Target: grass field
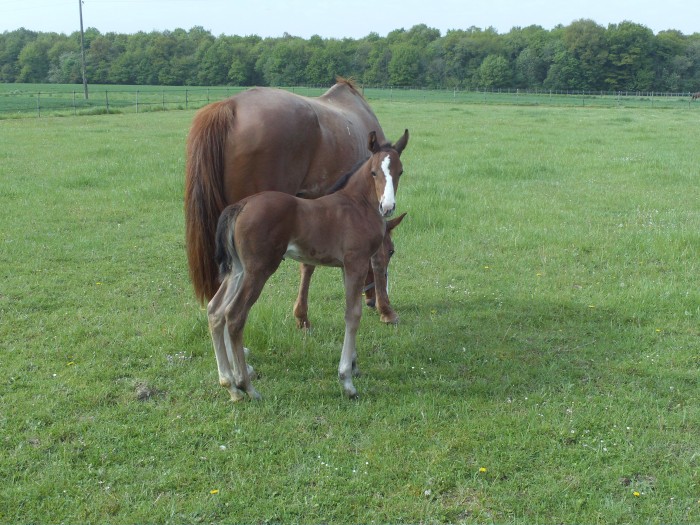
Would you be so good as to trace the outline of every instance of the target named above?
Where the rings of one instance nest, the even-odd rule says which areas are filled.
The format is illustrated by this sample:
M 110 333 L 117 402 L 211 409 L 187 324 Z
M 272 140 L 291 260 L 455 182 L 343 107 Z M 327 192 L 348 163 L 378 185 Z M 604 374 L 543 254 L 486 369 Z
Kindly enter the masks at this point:
M 128 114 L 179 109 L 196 109 L 216 100 L 220 100 L 244 90 L 244 87 L 151 86 L 89 85 L 89 98 L 85 100 L 82 85 L 40 84 L 0 84 L 0 119 L 54 116 L 94 115 L 112 113 Z M 489 91 L 474 91 L 379 87 L 361 87 L 365 97 L 373 103 L 389 102 L 469 104 L 562 107 L 596 107 L 640 109 L 672 109 L 680 111 L 700 112 L 700 102 L 693 103 L 688 93 L 641 93 L 627 92 L 611 93 L 589 92 L 576 94 L 546 91 L 528 92 L 517 90 Z M 285 87 L 284 89 L 307 96 L 318 96 L 326 91 L 327 87 Z
M 339 270 L 317 270 L 310 294 L 312 333 L 297 332 L 291 312 L 299 269 L 290 261 L 271 279 L 252 313 L 245 333 L 263 402 L 232 405 L 218 378 L 204 312 L 193 298 L 186 271 L 182 204 L 185 139 L 193 111 L 0 121 L 0 335 L 3 376 L 0 381 L 0 523 L 289 523 L 700 523 L 700 412 L 698 401 L 700 362 L 700 225 L 697 112 L 655 109 L 530 107 L 372 101 L 389 138 L 411 129 L 397 207 L 409 215 L 396 232 L 397 253 L 391 266 L 391 300 L 402 319 L 398 328 L 384 326 L 366 309 L 358 338 L 360 399 L 353 403 L 342 396 L 336 373 L 343 332 L 343 293 Z

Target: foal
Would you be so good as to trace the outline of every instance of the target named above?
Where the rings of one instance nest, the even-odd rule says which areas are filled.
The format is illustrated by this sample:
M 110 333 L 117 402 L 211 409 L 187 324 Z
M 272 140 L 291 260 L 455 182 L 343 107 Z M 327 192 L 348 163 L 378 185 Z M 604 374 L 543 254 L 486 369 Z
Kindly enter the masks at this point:
M 258 299 L 265 283 L 286 257 L 312 265 L 342 267 L 346 294 L 345 333 L 338 373 L 344 392 L 350 399 L 358 396 L 351 377 L 357 373 L 355 340 L 362 312 L 362 290 L 369 260 L 376 266 L 376 254 L 386 234 L 386 219 L 395 211 L 395 195 L 403 169 L 400 156 L 407 144 L 409 136 L 407 129 L 404 134 L 394 145 L 378 143 L 375 131 L 369 134 L 368 145 L 372 155 L 357 171 L 345 178 L 337 191 L 314 200 L 303 199 L 279 192 L 263 192 L 244 199 L 224 210 L 219 220 L 216 236 L 216 261 L 219 266 L 222 283 L 207 307 L 210 329 L 218 367 L 220 385 L 228 389 L 233 401 L 243 400 L 246 395 L 253 399 L 261 398 L 251 383 L 252 367 L 247 366 L 243 338 L 243 331 L 249 310 Z

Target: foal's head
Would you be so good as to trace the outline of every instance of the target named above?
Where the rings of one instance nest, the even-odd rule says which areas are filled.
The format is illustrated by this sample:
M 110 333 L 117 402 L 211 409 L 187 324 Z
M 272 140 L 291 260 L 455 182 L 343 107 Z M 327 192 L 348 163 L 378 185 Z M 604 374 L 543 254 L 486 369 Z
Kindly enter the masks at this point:
M 403 172 L 400 156 L 407 144 L 409 136 L 407 128 L 404 135 L 393 145 L 388 144 L 382 145 L 377 142 L 376 132 L 372 131 L 369 135 L 368 147 L 372 154 L 370 161 L 370 168 L 374 180 L 376 195 L 379 202 L 379 211 L 382 216 L 389 217 L 394 211 L 396 207 L 395 197 L 400 177 Z

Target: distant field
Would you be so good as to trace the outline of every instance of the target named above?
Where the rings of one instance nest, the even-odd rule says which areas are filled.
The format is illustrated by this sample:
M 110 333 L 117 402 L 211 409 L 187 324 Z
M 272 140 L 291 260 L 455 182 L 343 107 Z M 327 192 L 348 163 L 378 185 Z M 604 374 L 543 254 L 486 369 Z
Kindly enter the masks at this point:
M 373 312 L 365 310 L 358 337 L 360 400 L 351 403 L 342 396 L 336 373 L 343 332 L 343 290 L 339 270 L 318 269 L 310 293 L 312 333 L 297 332 L 292 314 L 299 268 L 288 261 L 271 280 L 251 313 L 245 336 L 263 402 L 232 405 L 218 378 L 204 311 L 195 302 L 187 276 L 183 220 L 184 143 L 194 111 L 1 120 L 0 131 L 0 334 L 3 372 L 0 385 L 0 523 L 266 523 L 700 523 L 700 287 L 700 218 L 697 140 L 700 124 L 696 108 L 679 99 L 676 107 L 607 107 L 498 104 L 496 93 L 485 103 L 464 104 L 457 101 L 378 96 L 366 90 L 389 138 L 411 129 L 397 207 L 409 214 L 396 232 L 397 252 L 390 270 L 392 302 L 402 320 L 397 328 L 381 325 Z
M 0 84 L 0 119 L 27 117 L 81 115 L 91 115 L 105 113 L 135 113 L 170 110 L 196 109 L 210 102 L 228 97 L 245 89 L 241 87 L 179 87 L 90 85 L 88 89 L 89 97 L 84 99 L 83 85 L 30 84 Z M 673 93 L 638 93 L 628 92 L 614 93 L 584 92 L 558 93 L 545 91 L 531 92 L 522 92 L 518 90 L 476 91 L 414 89 L 406 88 L 382 88 L 368 87 L 363 89 L 366 98 L 372 101 L 404 102 L 417 103 L 440 102 L 458 104 L 472 104 L 569 107 L 612 107 L 693 110 L 700 107 L 700 102 L 692 103 L 689 94 Z M 308 96 L 319 96 L 326 88 L 314 87 L 290 87 L 285 89 Z

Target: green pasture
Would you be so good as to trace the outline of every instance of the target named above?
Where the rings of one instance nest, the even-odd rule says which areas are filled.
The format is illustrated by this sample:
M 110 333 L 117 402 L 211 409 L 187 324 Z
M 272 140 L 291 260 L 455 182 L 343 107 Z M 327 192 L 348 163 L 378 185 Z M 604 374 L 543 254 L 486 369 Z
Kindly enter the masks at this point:
M 0 119 L 55 116 L 79 116 L 102 114 L 121 114 L 196 109 L 214 101 L 223 99 L 246 89 L 242 87 L 154 86 L 94 85 L 88 86 L 88 99 L 84 98 L 83 85 L 37 84 L 0 84 Z M 582 92 L 523 91 L 514 89 L 491 91 L 466 91 L 446 89 L 441 90 L 362 86 L 362 93 L 372 103 L 390 102 L 419 103 L 440 103 L 478 105 L 505 105 L 559 107 L 592 107 L 652 109 L 673 109 L 681 111 L 700 111 L 700 102 L 693 103 L 688 93 Z M 304 96 L 320 96 L 328 87 L 281 87 Z
M 204 311 L 193 298 L 186 267 L 183 219 L 184 142 L 194 111 L 0 120 L 0 523 L 700 523 L 700 288 L 699 117 L 685 105 L 674 109 L 523 106 L 370 99 L 390 139 L 410 129 L 397 208 L 409 214 L 395 234 L 397 249 L 390 271 L 392 303 L 402 319 L 397 327 L 385 326 L 366 308 L 358 339 L 360 400 L 344 399 L 336 375 L 343 334 L 343 290 L 338 269 L 318 269 L 310 292 L 312 332 L 297 331 L 292 314 L 299 268 L 289 260 L 271 280 L 251 314 L 245 333 L 263 402 L 232 404 L 218 379 Z

